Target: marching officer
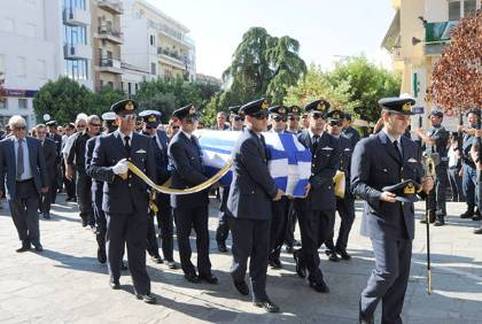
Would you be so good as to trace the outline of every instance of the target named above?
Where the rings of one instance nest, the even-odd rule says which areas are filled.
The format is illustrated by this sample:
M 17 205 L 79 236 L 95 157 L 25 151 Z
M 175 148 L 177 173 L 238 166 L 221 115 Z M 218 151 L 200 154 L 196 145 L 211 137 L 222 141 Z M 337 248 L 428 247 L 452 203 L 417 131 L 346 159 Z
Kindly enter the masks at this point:
M 448 183 L 448 145 L 450 134 L 442 125 L 443 119 L 443 112 L 439 110 L 432 110 L 430 116 L 432 127 L 427 131 L 421 128 L 417 129 L 416 133 L 426 146 L 425 154 L 429 155 L 434 153 L 438 154 L 439 163 L 435 168 L 436 175 L 435 182 L 435 190 L 429 194 L 426 201 L 428 213 L 429 213 L 429 220 L 431 223 L 435 222 L 434 226 L 441 226 L 445 224 L 446 210 L 446 191 Z M 423 223 L 427 221 L 425 218 L 420 221 Z
M 290 200 L 287 196 L 283 196 L 280 200 L 272 202 L 272 212 L 270 237 L 271 239 L 270 247 L 269 264 L 272 269 L 281 269 L 282 265 L 280 261 L 280 255 L 282 246 L 286 236 L 290 205 Z M 277 105 L 269 108 L 269 114 L 272 124 L 271 132 L 279 134 L 283 134 L 286 129 L 288 117 L 288 110 L 285 106 Z
M 284 193 L 276 187 L 275 183 L 269 172 L 267 164 L 266 148 L 262 132 L 266 130 L 267 125 L 268 101 L 260 99 L 241 106 L 240 110 L 246 117 L 247 126 L 243 131 L 233 149 L 233 179 L 231 184 L 227 207 L 230 213 L 229 221 L 233 239 L 233 262 L 231 270 L 234 286 L 243 295 L 249 295 L 249 288 L 245 281 L 248 257 L 250 260 L 250 273 L 253 301 L 256 307 L 262 307 L 269 312 L 278 312 L 280 308 L 270 300 L 266 292 L 266 276 L 270 244 L 269 239 L 272 201 L 279 201 Z
M 355 209 L 354 205 L 355 201 L 350 189 L 350 173 L 352 153 L 353 151 L 352 141 L 342 133 L 342 129 L 344 116 L 344 112 L 334 109 L 327 114 L 327 129 L 328 133 L 338 139 L 341 156 L 339 170 L 344 173 L 345 179 L 345 187 L 344 198 L 336 196 L 336 209 L 341 219 L 338 237 L 335 245 L 333 240 L 334 236 L 334 222 L 332 222 L 332 228 L 330 228 L 330 235 L 325 244 L 330 251 L 332 251 L 329 255 L 329 260 L 334 261 L 338 261 L 338 254 L 344 260 L 350 260 L 351 256 L 347 253 L 346 249 L 351 228 L 355 218 Z
M 297 134 L 300 132 L 300 127 L 299 123 L 300 119 L 299 114 L 301 108 L 295 105 L 293 105 L 288 108 L 288 122 L 286 131 L 290 133 Z
M 324 131 L 326 123 L 325 114 L 331 106 L 324 98 L 312 102 L 304 107 L 309 116 L 309 128 L 298 134 L 298 139 L 305 147 L 309 148 L 312 154 L 312 162 L 311 175 L 306 190 L 306 198 L 295 198 L 295 204 L 296 212 L 298 216 L 302 243 L 302 248 L 294 252 L 297 273 L 300 277 L 304 277 L 306 268 L 309 273 L 308 278 L 310 287 L 321 293 L 328 293 L 329 289 L 323 278 L 323 274 L 319 267 L 320 261 L 318 250 L 328 237 L 332 222 L 335 216 L 336 206 L 336 201 L 333 183 L 333 179 L 338 169 L 340 155 L 338 142 L 336 138 Z
M 229 186 L 220 187 L 221 193 L 221 203 L 219 208 L 218 219 L 218 226 L 216 230 L 216 239 L 218 251 L 224 253 L 228 251 L 226 245 L 226 241 L 228 237 L 229 233 L 228 215 L 229 211 L 228 211 L 226 206 L 229 193 Z M 244 115 L 239 113 L 240 106 L 232 106 L 227 109 L 231 112 L 230 113 L 231 128 L 228 130 L 235 131 L 241 131 L 243 130 L 245 118 Z
M 401 313 L 410 270 L 412 242 L 414 235 L 414 210 L 413 203 L 417 188 L 423 198 L 433 187 L 433 180 L 428 177 L 422 177 L 423 171 L 418 158 L 419 150 L 415 142 L 403 135 L 410 119 L 411 107 L 416 101 L 410 98 L 386 98 L 379 101 L 382 111 L 383 129 L 377 134 L 361 140 L 355 147 L 351 169 L 351 186 L 353 193 L 365 201 L 365 205 L 361 228 L 361 233 L 371 239 L 375 258 L 375 267 L 369 279 L 366 287 L 361 294 L 359 306 L 359 323 L 373 323 L 373 315 L 380 300 L 383 304 L 381 323 L 401 323 Z
M 218 280 L 211 271 L 211 263 L 209 257 L 208 205 L 208 189 L 193 194 L 185 195 L 171 195 L 171 205 L 173 209 L 176 226 L 181 266 L 187 280 L 195 284 L 203 280 L 211 284 L 217 284 Z M 177 189 L 186 189 L 200 184 L 209 179 L 204 173 L 201 149 L 197 138 L 193 133 L 197 128 L 198 115 L 195 107 L 191 104 L 173 111 L 173 116 L 179 119 L 181 127 L 180 131 L 171 139 L 168 150 L 168 155 L 171 166 L 172 178 L 171 187 Z M 198 258 L 198 275 L 191 259 L 191 248 L 189 238 L 193 227 L 196 234 L 196 243 Z
M 348 113 L 344 113 L 343 123 L 343 127 L 342 134 L 347 138 L 350 140 L 353 149 L 360 139 L 360 135 L 358 131 L 354 128 L 351 126 L 352 122 L 352 115 Z
M 170 203 L 170 195 L 161 193 L 156 193 L 156 200 L 157 212 L 151 212 L 149 219 L 148 237 L 147 250 L 155 262 L 160 263 L 164 263 L 158 252 L 159 248 L 154 225 L 154 213 L 157 218 L 158 226 L 160 230 L 160 236 L 162 244 L 163 255 L 170 269 L 176 269 L 177 267 L 173 257 L 173 218 Z M 158 128 L 161 122 L 161 113 L 154 110 L 145 110 L 138 115 L 143 118 L 143 129 L 142 133 L 147 136 L 152 138 L 155 154 L 155 158 L 157 170 L 157 176 L 156 183 L 161 184 L 165 183 L 170 177 L 170 173 L 168 169 L 168 157 L 167 152 L 169 141 L 166 133 Z
M 469 125 L 469 128 L 463 129 L 465 134 L 463 138 L 462 149 L 461 151 L 463 163 L 462 172 L 462 185 L 465 197 L 466 197 L 467 211 L 460 215 L 461 218 L 480 218 L 480 210 L 473 211 L 477 204 L 478 199 L 480 199 L 476 193 L 478 184 L 475 164 L 470 155 L 471 148 L 475 141 L 475 130 L 480 122 L 480 109 L 471 109 L 466 113 Z
M 128 169 L 127 161 L 131 162 L 152 179 L 156 178 L 154 151 L 151 139 L 135 132 L 137 103 L 133 100 L 125 99 L 112 105 L 111 109 L 117 116 L 118 129 L 110 134 L 98 137 L 94 151 L 91 166 L 91 173 L 94 179 L 104 182 L 103 189 L 104 193 L 102 207 L 107 220 L 106 246 L 111 289 L 120 289 L 120 271 L 125 242 L 127 247 L 129 269 L 133 280 L 136 297 L 147 303 L 155 303 L 156 299 L 150 293 L 150 279 L 146 269 L 146 239 L 147 235 L 149 194 L 147 185 L 139 178 L 134 176 Z
M 103 189 L 104 182 L 92 179 L 92 185 L 91 189 L 92 199 L 92 206 L 94 214 L 96 230 L 96 240 L 98 245 L 97 252 L 97 258 L 100 264 L 104 264 L 107 260 L 105 244 L 106 232 L 106 226 L 107 226 L 105 214 L 102 209 Z M 86 153 L 85 162 L 87 175 L 92 178 L 92 159 L 95 146 L 99 136 L 107 135 L 113 132 L 117 129 L 116 118 L 116 114 L 113 112 L 107 112 L 101 115 L 104 131 L 99 135 L 88 139 L 86 143 Z

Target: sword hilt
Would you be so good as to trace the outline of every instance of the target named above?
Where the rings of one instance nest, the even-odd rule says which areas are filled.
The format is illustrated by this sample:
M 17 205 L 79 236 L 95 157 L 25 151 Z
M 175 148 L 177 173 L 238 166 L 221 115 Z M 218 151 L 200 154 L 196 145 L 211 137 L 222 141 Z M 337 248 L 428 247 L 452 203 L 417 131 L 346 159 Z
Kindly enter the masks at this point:
M 431 269 L 426 270 L 428 271 L 427 282 L 427 292 L 430 296 L 432 292 L 432 274 Z

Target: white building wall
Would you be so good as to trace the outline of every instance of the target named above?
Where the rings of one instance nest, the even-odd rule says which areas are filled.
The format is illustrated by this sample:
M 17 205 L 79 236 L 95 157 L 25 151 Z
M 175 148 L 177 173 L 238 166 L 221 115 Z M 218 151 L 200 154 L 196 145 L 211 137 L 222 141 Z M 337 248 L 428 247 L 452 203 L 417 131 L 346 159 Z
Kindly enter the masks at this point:
M 448 19 L 448 1 L 446 0 L 425 0 L 425 11 L 424 18 L 429 22 L 440 22 L 447 21 Z

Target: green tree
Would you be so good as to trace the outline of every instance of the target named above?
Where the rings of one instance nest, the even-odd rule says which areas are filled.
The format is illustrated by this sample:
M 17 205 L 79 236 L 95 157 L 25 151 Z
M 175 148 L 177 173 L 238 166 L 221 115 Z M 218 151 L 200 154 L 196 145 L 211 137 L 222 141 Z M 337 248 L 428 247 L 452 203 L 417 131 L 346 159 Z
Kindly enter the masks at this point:
M 90 105 L 92 102 L 92 92 L 84 86 L 66 77 L 62 77 L 57 80 L 47 82 L 39 91 L 33 99 L 34 112 L 38 121 L 43 121 L 43 114 L 48 114 L 60 123 L 65 123 L 74 120 L 77 114 L 81 112 L 90 113 Z
M 103 113 L 109 111 L 112 104 L 124 98 L 125 98 L 125 94 L 121 90 L 116 90 L 110 87 L 105 87 L 97 93 L 90 96 L 91 102 L 85 112 L 89 114 L 95 114 L 100 117 Z

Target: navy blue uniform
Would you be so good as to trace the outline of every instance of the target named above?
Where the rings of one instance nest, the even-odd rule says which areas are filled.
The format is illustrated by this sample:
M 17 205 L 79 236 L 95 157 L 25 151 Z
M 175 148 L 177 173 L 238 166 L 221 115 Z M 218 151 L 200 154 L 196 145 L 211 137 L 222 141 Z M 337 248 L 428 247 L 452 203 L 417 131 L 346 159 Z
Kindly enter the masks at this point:
M 106 242 L 109 274 L 112 280 L 118 281 L 120 274 L 120 269 L 125 241 L 127 244 L 128 262 L 136 293 L 140 295 L 150 294 L 150 279 L 146 270 L 145 255 L 147 231 L 148 207 L 148 186 L 140 179 L 129 172 L 126 181 L 114 174 L 111 168 L 121 160 L 127 158 L 151 179 L 156 179 L 156 171 L 152 143 L 152 139 L 136 133 L 132 133 L 128 146 L 126 146 L 120 132 L 116 131 L 108 135 L 99 137 L 94 150 L 91 166 L 92 177 L 96 180 L 104 182 L 102 208 L 107 218 L 107 227 Z
M 272 201 L 276 196 L 278 190 L 268 170 L 265 146 L 263 137 L 246 128 L 241 134 L 233 149 L 233 178 L 230 189 L 227 205 L 230 215 L 230 227 L 233 239 L 233 262 L 231 270 L 232 279 L 236 282 L 243 282 L 245 277 L 248 257 L 250 260 L 250 277 L 253 289 L 253 300 L 262 301 L 269 299 L 266 293 L 266 275 L 270 243 L 270 222 L 272 215 L 271 209 Z
M 211 272 L 211 265 L 209 257 L 208 207 L 208 189 L 203 191 L 187 195 L 171 195 L 171 207 L 173 208 L 176 225 L 178 244 L 182 270 L 188 275 L 196 274 L 196 270 L 191 260 L 191 248 L 189 238 L 193 227 L 196 233 L 196 243 L 198 258 L 197 266 L 200 276 L 208 276 Z M 172 139 L 169 145 L 168 151 L 168 155 L 171 166 L 172 178 L 171 187 L 177 189 L 186 189 L 195 186 L 204 182 L 208 179 L 204 173 L 204 168 L 202 160 L 201 149 L 197 138 L 193 135 L 189 138 L 183 131 L 179 131 Z
M 474 136 L 467 134 L 463 137 L 462 151 L 463 169 L 462 186 L 469 212 L 470 216 L 474 213 L 474 209 L 477 203 L 479 198 L 476 189 L 478 185 L 477 174 L 474 162 L 470 155 L 471 148 L 475 141 L 476 140 Z
M 361 229 L 361 234 L 370 238 L 372 242 L 376 265 L 369 279 L 366 288 L 361 292 L 360 311 L 363 317 L 372 317 L 379 300 L 383 301 L 382 323 L 401 323 L 401 313 L 409 276 L 412 244 L 414 236 L 414 203 L 390 203 L 381 201 L 382 188 L 399 183 L 404 179 L 411 179 L 420 183 L 423 172 L 418 157 L 419 151 L 417 145 L 407 137 L 401 136 L 398 143 L 398 151 L 384 130 L 377 134 L 361 140 L 356 146 L 353 155 L 351 170 L 351 187 L 354 194 L 365 201 Z

